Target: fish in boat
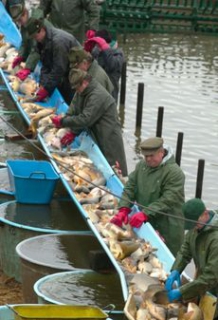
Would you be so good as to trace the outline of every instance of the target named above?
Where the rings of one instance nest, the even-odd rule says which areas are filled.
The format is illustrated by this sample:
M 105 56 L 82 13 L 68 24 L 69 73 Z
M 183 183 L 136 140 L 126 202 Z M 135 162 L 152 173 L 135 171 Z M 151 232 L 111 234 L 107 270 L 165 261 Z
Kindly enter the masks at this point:
M 55 110 L 53 109 L 55 108 L 44 108 L 40 110 L 34 115 L 36 116 L 32 117 L 29 127 L 29 131 L 33 133 L 33 136 L 36 136 L 37 134 L 38 123 L 40 119 L 49 115 L 53 114 Z
M 189 302 L 188 305 L 187 310 L 188 311 L 184 312 L 184 309 L 180 309 L 180 314 L 179 312 L 178 320 L 204 320 L 203 312 L 202 311 L 199 307 L 198 305 L 193 302 Z
M 19 92 L 23 94 L 33 98 L 39 86 L 38 84 L 35 80 L 30 78 L 26 78 L 25 80 L 21 82 L 19 89 Z
M 0 45 L 0 57 L 5 57 L 5 55 L 6 51 L 12 46 L 8 43 L 6 42 L 2 42 L 1 40 Z
M 134 242 L 136 241 L 119 241 L 112 239 L 110 239 L 109 242 L 110 249 L 115 258 L 116 259 L 120 261 L 127 257 L 131 255 L 131 253 L 138 249 L 138 248 L 140 245 L 141 244 Z
M 98 208 L 101 209 L 113 209 L 117 208 L 118 204 L 118 199 L 113 195 L 109 193 L 106 193 L 102 198 L 99 204 Z

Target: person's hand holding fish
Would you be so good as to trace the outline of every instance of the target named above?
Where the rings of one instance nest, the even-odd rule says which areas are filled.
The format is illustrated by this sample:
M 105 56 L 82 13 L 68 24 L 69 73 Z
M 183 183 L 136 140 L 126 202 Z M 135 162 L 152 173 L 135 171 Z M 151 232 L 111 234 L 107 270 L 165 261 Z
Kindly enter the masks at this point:
M 123 222 L 125 224 L 129 223 L 128 222 L 128 215 L 131 211 L 131 209 L 127 207 L 121 207 L 116 215 L 114 215 L 114 217 L 109 221 L 112 223 L 118 226 L 118 227 L 122 227 Z
M 43 87 L 41 86 L 37 92 L 36 93 L 36 101 L 39 102 L 43 101 L 43 100 L 49 96 L 49 94 L 47 90 Z
M 76 136 L 76 134 L 71 131 L 72 132 L 67 132 L 61 139 L 61 144 L 62 146 L 66 146 L 72 143 L 74 140 Z
M 17 66 L 22 62 L 24 61 L 22 60 L 24 60 L 22 56 L 18 56 L 16 57 L 15 57 L 12 63 L 12 67 L 13 69 Z
M 24 81 L 28 76 L 31 72 L 31 70 L 27 68 L 23 69 L 22 69 L 18 71 L 15 75 L 22 81 Z
M 176 282 L 176 287 L 180 287 L 181 285 L 181 280 L 179 271 L 175 270 L 173 270 L 168 277 L 165 283 L 165 288 L 167 291 L 171 291 L 173 288 L 174 283 Z
M 141 212 L 138 212 L 132 216 L 130 217 L 129 224 L 133 227 L 137 228 L 141 227 L 141 225 L 149 220 L 148 214 L 147 216 L 144 212 L 140 211 Z
M 55 115 L 53 118 L 52 116 L 52 120 L 51 118 L 53 125 L 57 128 L 61 128 L 62 124 L 61 122 L 63 117 L 61 116 L 63 115 Z

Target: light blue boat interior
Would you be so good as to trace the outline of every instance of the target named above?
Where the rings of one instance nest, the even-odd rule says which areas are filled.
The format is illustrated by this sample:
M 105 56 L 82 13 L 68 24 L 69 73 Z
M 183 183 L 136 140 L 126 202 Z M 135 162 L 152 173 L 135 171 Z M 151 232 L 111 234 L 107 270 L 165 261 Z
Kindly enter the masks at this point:
M 111 191 L 115 195 L 119 197 L 122 192 L 123 186 L 102 154 L 98 147 L 87 132 L 82 132 L 75 140 L 71 146 L 72 150 L 77 149 L 85 151 L 98 168 L 103 172 L 107 181 L 107 186 Z M 120 277 L 123 293 L 124 300 L 127 300 L 128 296 L 128 290 L 126 280 L 123 272 L 94 225 L 89 218 L 86 212 L 78 201 L 68 183 L 60 171 L 52 157 L 52 150 L 48 149 L 41 135 L 39 133 L 38 138 L 51 161 L 56 171 L 58 172 L 63 183 L 70 196 L 80 211 L 82 215 L 86 220 L 90 228 L 102 245 L 115 267 Z M 157 255 L 163 264 L 166 271 L 169 272 L 174 259 L 174 257 L 166 246 L 160 239 L 150 224 L 147 223 L 135 231 L 138 236 L 148 241 L 150 241 L 153 246 L 158 248 Z M 20 36 L 6 12 L 1 2 L 0 4 L 0 30 L 4 28 L 2 31 L 11 42 L 18 48 L 20 44 Z M 46 103 L 39 103 L 45 107 L 52 106 L 56 109 L 56 114 L 67 112 L 68 106 L 64 101 L 58 90 L 55 90 L 53 94 Z M 19 110 L 29 125 L 30 121 L 20 104 L 16 96 L 12 90 L 8 82 L 5 74 L 0 69 L 0 75 L 4 80 L 7 87 Z M 36 78 L 39 76 L 40 65 L 39 65 L 32 76 Z M 44 232 L 44 230 L 37 230 L 34 228 L 30 228 L 35 231 Z M 16 225 L 16 227 L 23 228 L 27 228 L 21 225 Z M 13 225 L 13 223 L 3 220 L 3 222 Z M 46 230 L 46 232 L 54 232 L 54 230 Z M 1 23 L 4 21 L 1 17 L 6 20 L 5 24 Z M 8 29 L 4 27 L 8 24 Z M 134 208 L 135 212 L 138 208 Z M 55 232 L 59 232 L 57 229 Z

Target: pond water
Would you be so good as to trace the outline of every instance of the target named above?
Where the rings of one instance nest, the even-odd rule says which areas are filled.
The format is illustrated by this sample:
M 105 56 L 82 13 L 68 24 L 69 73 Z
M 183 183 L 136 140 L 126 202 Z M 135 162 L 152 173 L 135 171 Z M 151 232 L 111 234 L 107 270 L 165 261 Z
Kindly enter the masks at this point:
M 218 127 L 218 57 L 217 53 L 218 45 L 218 38 L 213 36 L 172 34 L 145 34 L 143 35 L 129 35 L 125 44 L 121 36 L 119 42 L 124 51 L 127 62 L 127 79 L 126 100 L 124 108 L 119 108 L 123 127 L 123 132 L 129 172 L 133 170 L 138 160 L 140 143 L 143 139 L 156 135 L 156 129 L 158 106 L 164 107 L 163 126 L 162 135 L 166 144 L 172 146 L 175 152 L 179 132 L 184 133 L 181 166 L 186 176 L 186 200 L 195 196 L 198 159 L 205 159 L 205 164 L 202 197 L 208 207 L 214 208 L 218 207 L 217 189 L 218 167 L 218 147 L 217 143 Z M 136 112 L 138 83 L 144 83 L 144 96 L 142 125 L 141 130 L 136 129 Z

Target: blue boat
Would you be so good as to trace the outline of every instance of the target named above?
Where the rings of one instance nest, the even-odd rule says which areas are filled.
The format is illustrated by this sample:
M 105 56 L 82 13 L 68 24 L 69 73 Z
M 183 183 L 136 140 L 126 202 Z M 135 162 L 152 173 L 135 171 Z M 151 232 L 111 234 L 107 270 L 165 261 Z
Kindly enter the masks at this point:
M 87 132 L 82 132 L 75 140 L 72 145 L 72 150 L 76 150 L 85 151 L 98 169 L 102 172 L 106 180 L 106 186 L 114 196 L 120 197 L 123 189 L 123 184 L 112 169 L 96 144 Z M 79 209 L 83 217 L 107 254 L 119 275 L 122 288 L 123 297 L 124 301 L 127 301 L 129 293 L 127 281 L 123 271 L 111 252 L 108 246 L 85 210 L 76 197 L 71 187 L 53 157 L 52 151 L 46 144 L 41 133 L 37 137 L 40 142 L 44 150 L 60 177 L 68 193 Z M 161 262 L 165 271 L 169 274 L 174 258 L 174 257 L 166 246 L 159 237 L 153 228 L 148 222 L 139 228 L 134 230 L 138 237 L 150 242 L 152 246 L 158 249 L 156 253 L 158 258 Z M 2 3 L 0 1 L 0 32 L 5 35 L 5 39 L 17 48 L 19 48 L 21 41 L 20 35 L 16 27 L 7 13 Z M 52 106 L 57 109 L 57 113 L 67 112 L 68 106 L 64 101 L 57 88 L 46 103 L 40 103 L 40 105 L 45 107 Z M 0 69 L 0 75 L 7 89 L 27 124 L 30 124 L 30 119 L 20 104 L 17 94 L 12 90 L 5 73 Z M 39 70 L 37 67 L 34 76 L 37 78 Z M 137 207 L 133 209 L 137 212 Z

